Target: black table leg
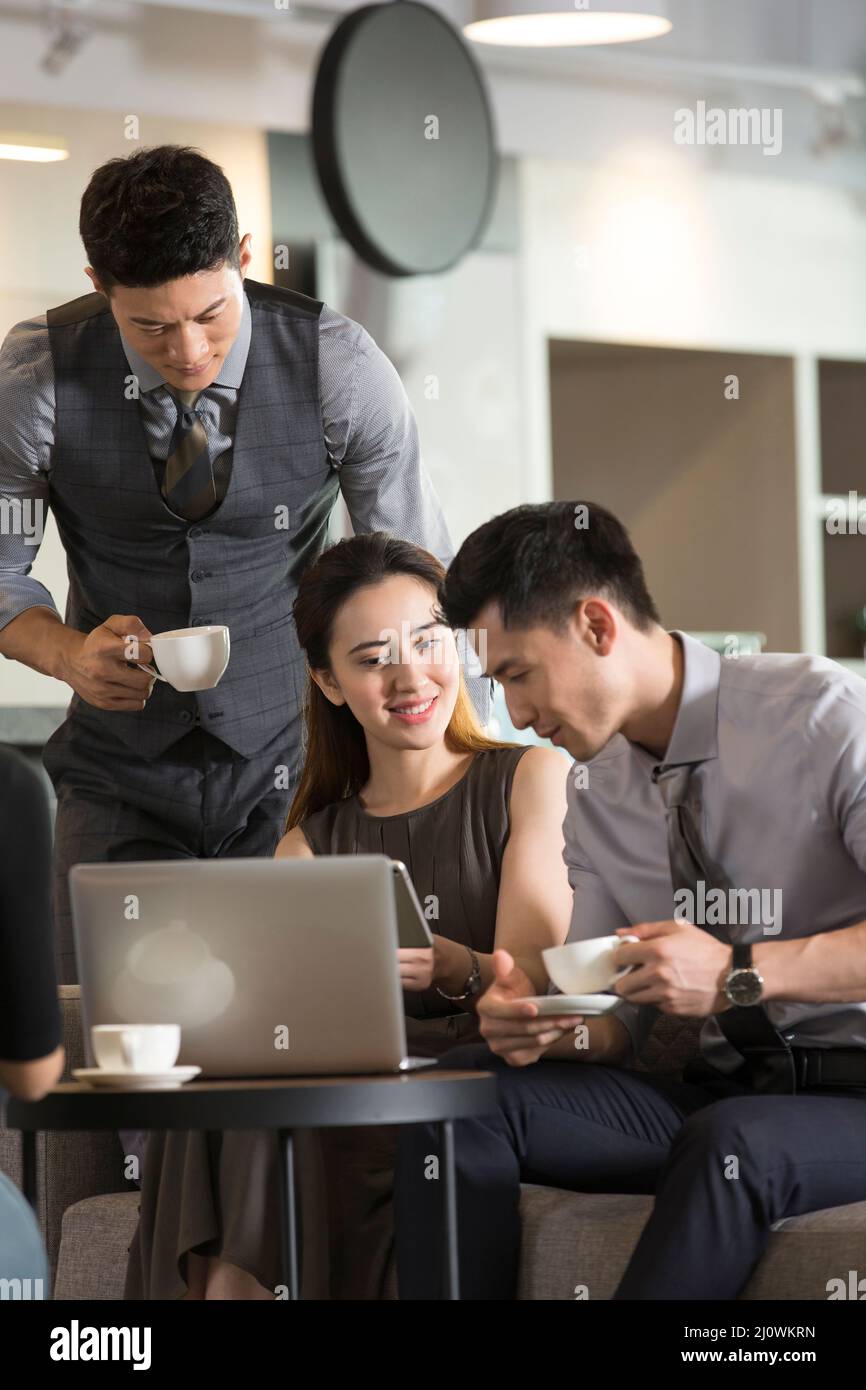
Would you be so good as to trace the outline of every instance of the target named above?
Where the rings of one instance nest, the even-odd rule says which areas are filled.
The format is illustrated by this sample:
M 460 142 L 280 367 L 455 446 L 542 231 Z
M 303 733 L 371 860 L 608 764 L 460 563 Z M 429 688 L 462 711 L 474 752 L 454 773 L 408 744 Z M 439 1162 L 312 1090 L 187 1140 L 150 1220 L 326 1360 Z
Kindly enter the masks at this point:
M 37 1205 L 38 1201 L 37 1188 L 37 1131 L 23 1130 L 21 1134 L 22 1142 L 21 1154 L 22 1158 L 22 1192 L 38 1217 Z
M 280 1130 L 277 1136 L 280 1155 L 282 1210 L 282 1247 L 284 1276 L 287 1280 L 290 1301 L 295 1301 L 300 1298 L 298 1264 L 297 1215 L 295 1196 L 293 1137 L 292 1131 Z
M 444 1166 L 443 1198 L 444 1210 L 444 1242 L 445 1298 L 449 1300 L 460 1300 L 459 1279 L 455 1156 L 453 1120 L 440 1121 L 439 1127 Z

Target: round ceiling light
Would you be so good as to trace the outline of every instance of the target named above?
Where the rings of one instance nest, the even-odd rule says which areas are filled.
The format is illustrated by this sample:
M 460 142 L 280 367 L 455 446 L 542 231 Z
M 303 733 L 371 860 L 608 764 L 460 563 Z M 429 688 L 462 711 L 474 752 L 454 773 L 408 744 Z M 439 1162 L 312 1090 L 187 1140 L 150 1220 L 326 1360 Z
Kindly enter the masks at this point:
M 577 0 L 569 6 L 549 0 L 474 0 L 474 20 L 464 26 L 464 34 L 476 42 L 519 47 L 586 46 L 639 41 L 665 35 L 673 26 L 665 13 L 665 0 L 591 0 L 591 5 Z

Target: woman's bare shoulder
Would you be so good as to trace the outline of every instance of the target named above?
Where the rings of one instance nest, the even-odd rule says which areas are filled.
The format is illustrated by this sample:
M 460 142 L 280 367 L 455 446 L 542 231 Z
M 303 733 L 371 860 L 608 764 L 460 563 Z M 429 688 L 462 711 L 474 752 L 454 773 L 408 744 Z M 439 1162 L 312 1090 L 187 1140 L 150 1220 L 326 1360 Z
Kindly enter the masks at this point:
M 295 826 L 284 835 L 276 848 L 275 857 L 299 858 L 304 857 L 314 857 L 314 853 L 303 831 L 300 826 Z
M 531 813 L 534 807 L 555 797 L 565 807 L 569 759 L 552 747 L 529 746 L 517 764 L 512 785 L 512 815 L 524 808 Z

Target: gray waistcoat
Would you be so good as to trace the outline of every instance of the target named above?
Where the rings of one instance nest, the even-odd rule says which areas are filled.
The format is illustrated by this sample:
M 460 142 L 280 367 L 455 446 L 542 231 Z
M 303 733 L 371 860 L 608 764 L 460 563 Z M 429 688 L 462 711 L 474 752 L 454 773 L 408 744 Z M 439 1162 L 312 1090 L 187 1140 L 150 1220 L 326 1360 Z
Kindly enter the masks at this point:
M 49 499 L 67 555 L 69 579 L 66 624 L 87 633 L 113 614 L 137 615 L 152 632 L 220 622 L 230 627 L 231 657 L 226 673 L 215 690 L 185 695 L 158 681 L 142 713 L 101 711 L 73 696 L 69 717 L 97 720 L 129 746 L 153 759 L 191 729 L 198 708 L 202 726 L 244 756 L 251 756 L 284 730 L 293 746 L 299 741 L 299 707 L 306 683 L 291 611 L 299 576 L 326 543 L 327 521 L 338 491 L 337 473 L 326 452 L 318 384 L 319 300 L 245 279 L 252 316 L 251 344 L 238 399 L 230 485 L 222 505 L 197 524 L 175 516 L 158 491 L 136 400 L 128 398 L 131 373 L 114 319 L 103 296 L 94 292 L 47 312 L 56 386 L 56 431 Z

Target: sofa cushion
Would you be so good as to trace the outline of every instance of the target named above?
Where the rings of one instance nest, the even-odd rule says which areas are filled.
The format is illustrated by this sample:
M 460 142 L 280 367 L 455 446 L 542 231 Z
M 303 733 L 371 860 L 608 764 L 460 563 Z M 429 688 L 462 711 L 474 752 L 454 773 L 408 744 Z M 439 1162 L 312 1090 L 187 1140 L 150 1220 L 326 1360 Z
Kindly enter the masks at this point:
M 652 1209 L 652 1197 L 632 1194 L 575 1193 L 555 1188 L 524 1184 L 521 1189 L 520 1211 L 522 1238 L 518 1298 L 525 1300 L 575 1300 L 578 1287 L 586 1286 L 584 1296 L 597 1301 L 611 1298 Z
M 526 1300 L 574 1300 L 584 1288 L 589 1299 L 611 1299 L 653 1206 L 651 1195 L 579 1193 L 526 1184 L 521 1191 L 522 1248 L 518 1298 Z M 749 1300 L 826 1300 L 828 1280 L 847 1277 L 849 1269 L 866 1269 L 866 1201 L 781 1220 L 772 1230 L 768 1248 L 740 1297 Z
M 123 1300 L 128 1249 L 133 1239 L 138 1221 L 139 1195 L 136 1191 L 91 1197 L 69 1206 L 63 1215 L 60 1249 L 54 1286 L 54 1300 Z

